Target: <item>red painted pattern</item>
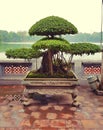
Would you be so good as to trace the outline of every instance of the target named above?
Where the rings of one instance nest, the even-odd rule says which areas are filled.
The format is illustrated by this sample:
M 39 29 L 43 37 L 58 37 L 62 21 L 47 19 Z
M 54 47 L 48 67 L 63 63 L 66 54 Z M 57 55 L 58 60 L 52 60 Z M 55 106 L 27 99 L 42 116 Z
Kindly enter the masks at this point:
M 89 67 L 84 67 L 84 74 L 100 74 L 101 72 L 101 67 L 97 67 L 91 66 Z
M 11 65 L 13 66 L 5 66 L 4 69 L 4 73 L 7 74 L 25 74 L 27 72 L 29 68 L 26 66 L 27 67 L 23 66 L 19 65 L 21 66 L 15 66 Z

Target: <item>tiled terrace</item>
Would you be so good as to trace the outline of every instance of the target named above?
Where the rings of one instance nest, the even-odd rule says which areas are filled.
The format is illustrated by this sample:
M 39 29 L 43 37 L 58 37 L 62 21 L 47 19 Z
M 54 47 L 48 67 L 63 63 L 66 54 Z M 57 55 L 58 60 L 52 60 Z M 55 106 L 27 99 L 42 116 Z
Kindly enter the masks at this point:
M 36 101 L 35 102 L 35 103 L 29 106 L 24 107 L 22 104 L 18 104 L 18 103 L 14 101 L 10 101 L 10 95 L 9 97 L 8 95 L 9 99 L 5 99 L 5 96 L 3 96 L 8 94 L 9 95 L 13 93 L 23 92 L 24 86 L 20 86 L 14 85 L 12 86 L 0 86 L 0 95 L 1 93 L 0 102 L 0 130 L 103 130 L 103 96 L 98 96 L 91 92 L 90 88 L 87 86 L 78 86 L 79 94 L 78 99 L 81 104 L 80 108 L 73 107 L 69 105 L 61 103 L 61 99 L 57 101 L 51 101 L 47 104 L 49 105 L 43 105 Z

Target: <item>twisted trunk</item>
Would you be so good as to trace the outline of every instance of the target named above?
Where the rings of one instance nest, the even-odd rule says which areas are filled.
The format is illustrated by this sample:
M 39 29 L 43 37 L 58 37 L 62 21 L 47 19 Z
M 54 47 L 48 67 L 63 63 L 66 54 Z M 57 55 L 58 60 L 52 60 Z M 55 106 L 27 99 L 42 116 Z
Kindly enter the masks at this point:
M 50 73 L 48 74 L 53 75 L 53 67 L 52 58 L 52 54 L 51 50 L 48 50 L 48 51 L 44 53 L 42 61 L 41 65 L 42 63 L 41 72 L 46 73 Z

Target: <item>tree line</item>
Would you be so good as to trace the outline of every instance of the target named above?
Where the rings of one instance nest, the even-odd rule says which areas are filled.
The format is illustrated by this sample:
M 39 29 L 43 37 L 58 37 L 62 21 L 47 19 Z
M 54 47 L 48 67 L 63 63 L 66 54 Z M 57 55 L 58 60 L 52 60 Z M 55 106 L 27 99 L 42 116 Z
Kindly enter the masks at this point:
M 96 42 L 97 43 L 101 41 L 101 32 L 95 32 L 91 34 L 87 33 L 80 33 L 73 35 L 66 35 L 65 38 L 67 40 L 70 42 Z M 103 38 L 103 34 L 102 32 L 102 36 Z
M 4 30 L 0 30 L 0 41 L 3 42 L 25 42 L 32 41 L 36 41 L 41 38 L 36 36 L 30 37 L 28 33 L 29 32 L 24 31 L 20 31 L 16 33 L 17 32 L 11 32 L 13 31 L 9 32 Z
M 3 42 L 30 42 L 39 40 L 42 36 L 33 36 L 31 37 L 28 32 L 24 31 L 14 32 L 13 31 L 9 32 L 4 30 L 0 30 L 0 41 Z M 101 38 L 101 33 L 99 32 L 95 32 L 91 34 L 87 33 L 80 33 L 73 35 L 65 35 L 65 36 L 63 35 L 61 36 L 70 42 L 100 42 Z M 103 37 L 103 32 L 102 35 Z

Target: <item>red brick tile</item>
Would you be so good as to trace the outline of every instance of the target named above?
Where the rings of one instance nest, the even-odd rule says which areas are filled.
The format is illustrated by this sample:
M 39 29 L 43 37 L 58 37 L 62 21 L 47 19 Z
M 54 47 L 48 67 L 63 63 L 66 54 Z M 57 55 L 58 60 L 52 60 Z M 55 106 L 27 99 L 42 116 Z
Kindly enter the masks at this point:
M 20 123 L 20 127 L 25 127 L 23 128 L 28 127 L 26 128 L 31 127 L 31 123 L 29 119 L 25 119 Z
M 91 129 L 95 128 L 99 128 L 99 126 L 96 120 L 81 120 L 81 124 L 82 123 L 84 128 L 91 128 Z
M 69 128 L 65 128 L 61 129 L 57 129 L 60 130 L 76 130 L 78 129 L 71 128 L 67 129 Z M 80 130 L 80 129 L 79 128 L 79 130 Z
M 49 120 L 43 120 L 45 119 L 41 120 L 35 120 L 33 123 L 33 128 L 38 128 L 49 127 Z
M 40 109 L 45 111 L 46 110 L 47 110 L 51 107 L 49 106 L 41 106 Z
M 65 108 L 62 106 L 61 106 L 55 105 L 54 108 L 56 110 L 61 111 Z
M 65 119 L 72 119 L 73 117 L 73 115 L 72 114 L 62 113 L 60 114 L 60 118 Z
M 31 116 L 37 119 L 39 119 L 41 114 L 40 112 L 33 112 L 32 111 Z
M 56 119 L 57 118 L 57 114 L 55 113 L 47 113 L 46 118 L 49 119 Z
M 99 125 L 103 127 L 103 118 L 102 120 L 98 120 L 98 123 L 101 124 Z
M 83 128 L 80 120 L 66 120 L 66 128 L 73 129 L 79 129 Z
M 19 130 L 19 128 L 5 128 L 5 130 Z M 0 130 L 1 130 L 1 129 L 0 128 Z
M 35 128 L 24 128 L 22 129 L 19 130 L 41 130 L 43 129 Z
M 48 128 L 43 128 L 39 130 L 60 130 L 58 128 L 46 127 Z
M 0 130 L 5 130 L 5 128 L 0 128 Z
M 65 120 L 51 120 L 50 122 L 50 126 L 56 128 L 60 129 L 61 128 L 65 128 L 66 127 L 66 123 Z

